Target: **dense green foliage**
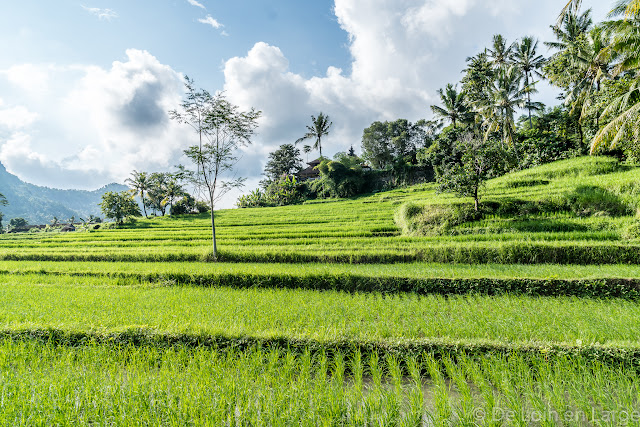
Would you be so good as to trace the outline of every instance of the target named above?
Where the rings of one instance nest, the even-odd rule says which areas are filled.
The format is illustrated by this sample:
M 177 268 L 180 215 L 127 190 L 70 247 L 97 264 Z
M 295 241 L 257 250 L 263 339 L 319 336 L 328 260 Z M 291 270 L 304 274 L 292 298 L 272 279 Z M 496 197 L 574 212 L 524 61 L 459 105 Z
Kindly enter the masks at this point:
M 300 156 L 300 150 L 296 148 L 293 144 L 283 144 L 275 151 L 269 154 L 269 159 L 265 165 L 264 174 L 266 177 L 265 188 L 270 183 L 277 180 L 283 176 L 287 176 L 294 175 L 302 169 L 302 160 Z
M 140 210 L 131 193 L 125 191 L 120 193 L 110 192 L 103 194 L 100 205 L 102 212 L 105 216 L 105 217 L 114 219 L 117 224 L 122 223 L 123 219 L 128 216 L 141 216 Z

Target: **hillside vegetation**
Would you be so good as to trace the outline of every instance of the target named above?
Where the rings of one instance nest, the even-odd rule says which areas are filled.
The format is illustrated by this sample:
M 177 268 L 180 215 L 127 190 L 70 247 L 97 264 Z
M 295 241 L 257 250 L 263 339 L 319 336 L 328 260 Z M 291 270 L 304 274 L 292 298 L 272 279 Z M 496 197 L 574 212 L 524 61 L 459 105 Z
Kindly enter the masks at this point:
M 635 264 L 640 243 L 635 238 L 636 213 L 640 191 L 640 168 L 619 165 L 614 159 L 589 157 L 562 161 L 491 180 L 486 187 L 482 200 L 483 210 L 478 214 L 473 213 L 471 203 L 447 193 L 437 194 L 433 183 L 345 200 L 309 201 L 302 205 L 271 208 L 216 211 L 221 261 L 238 262 L 319 262 L 376 263 L 406 262 L 487 263 Z M 86 233 L 62 234 L 35 234 L 27 236 L 6 237 L 0 241 L 0 260 L 122 261 L 206 261 L 210 255 L 209 224 L 207 214 L 201 216 L 165 217 L 138 221 L 118 230 L 92 230 Z
M 355 425 L 486 424 L 488 414 L 512 414 L 522 420 L 543 412 L 551 425 L 569 410 L 588 415 L 595 425 L 611 411 L 634 411 L 638 406 L 640 355 L 637 327 L 640 295 L 640 244 L 633 232 L 640 195 L 640 169 L 623 165 L 609 158 L 582 158 L 558 162 L 491 180 L 483 191 L 481 211 L 474 213 L 471 201 L 436 192 L 432 183 L 351 199 L 310 202 L 296 206 L 216 211 L 222 262 L 210 262 L 210 232 L 207 214 L 137 220 L 117 229 L 100 228 L 68 233 L 45 232 L 5 235 L 0 238 L 0 350 L 2 421 L 8 424 L 123 423 L 132 416 L 152 424 L 216 423 L 220 424 Z
M 25 218 L 31 225 L 49 224 L 53 217 L 57 217 L 62 223 L 74 216 L 77 222 L 81 218 L 88 219 L 90 215 L 101 216 L 99 205 L 103 193 L 110 191 L 117 191 L 128 190 L 126 186 L 113 183 L 93 191 L 79 190 L 66 190 L 49 188 L 26 183 L 7 171 L 4 166 L 0 163 L 0 190 L 10 204 L 1 208 L 4 215 L 5 226 L 12 218 Z

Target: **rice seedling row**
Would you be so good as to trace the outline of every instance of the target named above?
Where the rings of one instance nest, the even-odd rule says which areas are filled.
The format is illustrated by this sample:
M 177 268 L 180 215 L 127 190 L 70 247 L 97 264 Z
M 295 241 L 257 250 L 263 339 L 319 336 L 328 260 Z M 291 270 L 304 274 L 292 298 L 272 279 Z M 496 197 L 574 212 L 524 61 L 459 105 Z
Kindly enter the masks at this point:
M 405 426 L 450 424 L 469 425 L 541 424 L 546 425 L 623 425 L 639 419 L 640 382 L 635 371 L 578 358 L 566 358 L 549 362 L 543 358 L 491 355 L 482 360 L 470 357 L 440 358 L 427 352 L 405 357 L 365 355 L 357 351 L 331 353 L 305 351 L 298 353 L 272 348 L 254 347 L 243 350 L 199 348 L 85 344 L 75 347 L 46 343 L 0 340 L 0 399 L 3 403 L 0 422 L 7 425 L 100 424 L 127 424 L 134 419 L 139 423 L 158 425 L 195 424 L 218 425 L 396 425 Z
M 0 273 L 8 276 L 3 280 L 10 282 L 15 275 L 65 275 L 70 276 L 116 278 L 118 284 L 140 284 L 145 282 L 206 287 L 297 289 L 322 290 L 337 290 L 350 293 L 357 292 L 404 293 L 449 295 L 472 294 L 497 295 L 505 294 L 539 296 L 570 296 L 594 298 L 621 298 L 635 301 L 640 300 L 640 270 L 635 266 L 600 266 L 596 267 L 576 266 L 567 267 L 538 265 L 532 266 L 476 265 L 415 264 L 365 265 L 309 264 L 163 263 L 129 263 L 0 261 Z
M 640 316 L 640 306 L 633 302 L 621 300 L 599 300 L 562 297 L 549 298 L 507 295 L 491 296 L 470 295 L 466 296 L 355 294 L 331 291 L 319 292 L 303 290 L 206 288 L 166 286 L 162 283 L 117 287 L 117 279 L 90 277 L 26 275 L 9 277 L 1 275 L 0 300 L 0 328 L 6 331 L 20 331 L 56 329 L 68 332 L 106 334 L 131 330 L 163 335 L 252 337 L 264 339 L 311 340 L 320 342 L 347 341 L 376 342 L 383 346 L 396 342 L 406 346 L 429 346 L 434 342 L 473 345 L 480 344 L 544 347 L 554 345 L 636 348 L 637 344 L 637 320 Z

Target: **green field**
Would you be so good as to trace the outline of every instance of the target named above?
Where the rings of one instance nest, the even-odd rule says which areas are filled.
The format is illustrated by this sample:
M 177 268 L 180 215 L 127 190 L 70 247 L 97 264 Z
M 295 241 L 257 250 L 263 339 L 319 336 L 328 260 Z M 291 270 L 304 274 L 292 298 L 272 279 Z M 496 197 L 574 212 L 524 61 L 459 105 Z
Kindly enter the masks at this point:
M 408 233 L 396 219 L 408 202 L 424 210 L 467 202 L 448 194 L 437 194 L 434 185 L 422 185 L 345 200 L 318 201 L 297 206 L 216 211 L 222 262 L 211 262 L 210 233 L 207 215 L 139 220 L 120 229 L 101 229 L 69 233 L 31 233 L 0 236 L 0 422 L 4 425 L 47 425 L 64 424 L 121 425 L 134 418 L 147 425 L 502 425 L 625 425 L 640 421 L 640 241 L 626 231 L 635 223 L 640 199 L 640 168 L 624 167 L 607 158 L 580 158 L 551 164 L 490 180 L 481 201 L 495 210 L 478 219 L 457 224 L 440 233 Z M 581 187 L 599 188 L 580 199 Z

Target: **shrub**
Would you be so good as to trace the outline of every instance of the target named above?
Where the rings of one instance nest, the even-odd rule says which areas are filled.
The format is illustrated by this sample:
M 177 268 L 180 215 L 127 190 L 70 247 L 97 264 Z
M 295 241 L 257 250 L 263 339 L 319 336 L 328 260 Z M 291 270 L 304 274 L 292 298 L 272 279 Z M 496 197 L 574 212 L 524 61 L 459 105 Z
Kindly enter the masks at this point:
M 303 203 L 307 198 L 307 188 L 306 184 L 296 180 L 295 176 L 288 176 L 284 175 L 275 181 L 269 182 L 263 193 L 259 188 L 246 195 L 240 196 L 236 202 L 236 206 L 241 208 L 280 206 L 299 204 Z
M 336 197 L 341 198 L 354 196 L 362 192 L 366 183 L 364 177 L 362 168 L 358 166 L 349 167 L 338 161 L 323 160 L 317 168 L 321 175 L 321 178 L 312 184 L 312 189 L 317 192 L 323 194 L 328 193 L 329 197 Z
M 403 230 L 404 234 L 413 235 L 425 235 L 444 234 L 453 227 L 469 221 L 479 220 L 483 213 L 475 211 L 473 204 L 467 203 L 444 205 L 428 205 L 422 206 L 409 202 L 402 205 L 397 211 L 395 217 L 396 224 Z
M 196 202 L 192 195 L 186 194 L 178 200 L 171 206 L 171 210 L 170 215 L 180 215 L 196 213 L 197 211 L 196 206 Z
M 624 203 L 614 194 L 602 188 L 594 186 L 580 186 L 575 189 L 575 191 L 567 195 L 567 208 L 579 216 L 585 216 L 600 215 L 604 214 L 612 216 L 621 216 L 633 214 L 633 210 L 628 205 Z
M 123 223 L 126 224 L 131 225 L 136 224 L 138 220 L 135 216 L 131 215 L 129 215 L 124 219 Z
M 255 189 L 250 193 L 246 195 L 241 195 L 237 200 L 235 205 L 239 208 L 249 208 L 265 206 L 266 201 L 263 192 L 259 189 Z
M 197 213 L 202 214 L 200 213 L 205 213 L 210 211 L 210 207 L 209 206 L 206 202 L 202 201 L 197 201 L 195 207 L 197 211 Z
M 623 238 L 629 240 L 636 239 L 640 238 L 640 220 L 635 220 L 633 223 L 623 230 L 622 235 Z

